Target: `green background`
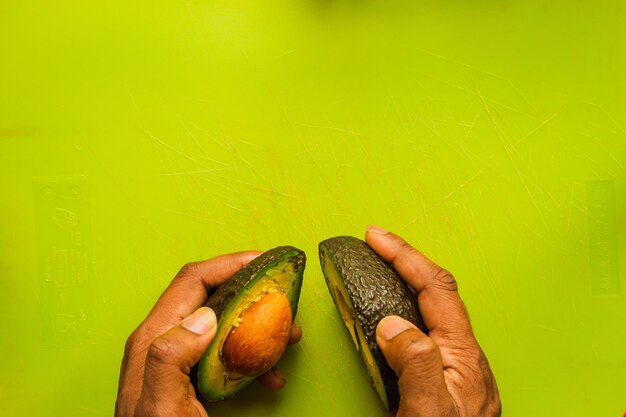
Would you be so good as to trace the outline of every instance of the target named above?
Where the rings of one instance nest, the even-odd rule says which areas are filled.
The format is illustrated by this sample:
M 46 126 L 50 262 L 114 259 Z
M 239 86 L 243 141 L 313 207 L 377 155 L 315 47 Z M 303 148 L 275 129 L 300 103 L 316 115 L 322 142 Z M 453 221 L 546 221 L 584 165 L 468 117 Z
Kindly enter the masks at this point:
M 270 394 L 257 386 L 210 409 L 210 416 L 384 416 L 383 412 L 328 295 L 317 260 L 317 242 L 338 233 L 362 236 L 366 223 L 379 224 L 402 235 L 456 275 L 476 331 L 497 378 L 506 416 L 621 416 L 626 408 L 626 305 L 623 293 L 626 250 L 626 3 L 619 1 L 438 1 L 306 0 L 257 2 L 198 0 L 84 2 L 86 1 L 0 1 L 0 311 L 4 336 L 0 341 L 0 416 L 112 416 L 124 341 L 183 263 L 231 251 L 293 244 L 310 255 L 298 318 L 306 338 L 287 353 L 281 366 L 290 381 L 284 391 Z

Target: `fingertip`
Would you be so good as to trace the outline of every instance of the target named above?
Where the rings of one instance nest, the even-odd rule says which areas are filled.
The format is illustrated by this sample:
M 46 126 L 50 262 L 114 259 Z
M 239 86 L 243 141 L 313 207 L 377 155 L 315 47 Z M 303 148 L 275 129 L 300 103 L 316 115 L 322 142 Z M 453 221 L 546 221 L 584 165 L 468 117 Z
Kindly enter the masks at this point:
M 376 328 L 376 338 L 386 342 L 391 340 L 401 333 L 407 330 L 412 329 L 418 329 L 415 325 L 409 321 L 402 318 L 402 317 L 391 315 L 383 318 L 378 324 Z
M 303 334 L 302 330 L 302 326 L 297 325 L 292 326 L 292 327 L 288 342 L 289 346 L 298 343 L 302 338 Z
M 259 256 L 263 253 L 263 251 L 257 250 L 246 250 L 248 251 L 243 251 L 235 253 L 240 257 L 242 264 L 245 264 L 244 265 L 248 263 Z
M 215 313 L 211 308 L 204 306 L 199 308 L 181 322 L 182 327 L 196 334 L 201 335 L 212 333 L 214 333 L 217 326 L 217 321 Z
M 274 366 L 271 370 L 276 377 L 286 383 L 286 379 L 284 375 L 277 366 Z
M 372 249 L 382 257 L 386 259 L 389 255 L 395 241 L 399 237 L 393 233 L 377 226 L 367 226 L 365 236 L 365 241 Z
M 262 385 L 267 388 L 271 390 L 280 390 L 286 385 L 287 381 L 286 379 L 277 367 L 274 367 L 267 372 L 259 377 L 257 381 Z
M 367 226 L 366 227 L 366 234 L 385 235 L 389 234 L 389 232 L 385 229 L 379 226 L 373 225 L 369 225 Z

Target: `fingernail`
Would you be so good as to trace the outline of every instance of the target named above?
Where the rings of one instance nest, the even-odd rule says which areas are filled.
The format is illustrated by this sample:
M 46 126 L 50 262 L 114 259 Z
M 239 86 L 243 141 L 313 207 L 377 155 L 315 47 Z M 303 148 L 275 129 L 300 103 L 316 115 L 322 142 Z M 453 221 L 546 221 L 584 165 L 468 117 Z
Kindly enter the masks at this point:
M 370 226 L 367 226 L 366 230 L 368 233 L 381 234 L 381 235 L 390 233 L 388 231 L 378 226 L 372 225 L 368 225 Z
M 397 316 L 389 316 L 382 319 L 379 324 L 377 328 L 379 336 L 385 340 L 389 341 L 395 337 L 399 334 L 411 328 L 415 327 L 409 322 Z
M 204 334 L 210 331 L 214 327 L 216 326 L 216 317 L 214 311 L 208 307 L 201 307 L 182 321 L 181 325 L 188 330 L 197 334 Z

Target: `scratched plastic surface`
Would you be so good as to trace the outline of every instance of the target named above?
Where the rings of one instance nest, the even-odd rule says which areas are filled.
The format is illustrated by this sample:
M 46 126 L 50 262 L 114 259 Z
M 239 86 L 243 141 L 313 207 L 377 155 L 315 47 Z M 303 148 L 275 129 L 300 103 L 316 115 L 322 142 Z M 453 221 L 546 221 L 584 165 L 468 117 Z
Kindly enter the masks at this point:
M 622 416 L 626 408 L 626 213 L 626 3 L 617 1 L 575 2 L 515 1 L 351 1 L 343 0 L 249 1 L 0 1 L 0 305 L 3 335 L 0 341 L 0 416 L 111 416 L 124 341 L 183 263 L 235 250 L 293 244 L 310 254 L 298 319 L 306 338 L 288 352 L 281 365 L 290 382 L 282 393 L 268 393 L 258 386 L 210 409 L 210 416 L 385 416 L 328 295 L 315 254 L 318 241 L 339 233 L 361 236 L 367 223 L 379 224 L 400 233 L 456 274 L 476 331 L 498 379 L 506 416 Z

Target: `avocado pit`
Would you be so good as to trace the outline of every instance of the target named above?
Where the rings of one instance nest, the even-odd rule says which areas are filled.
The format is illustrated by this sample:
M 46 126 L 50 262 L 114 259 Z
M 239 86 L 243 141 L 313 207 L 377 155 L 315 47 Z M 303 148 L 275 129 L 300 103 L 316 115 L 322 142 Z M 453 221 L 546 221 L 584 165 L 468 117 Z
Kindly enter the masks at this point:
M 232 328 L 223 345 L 222 352 L 222 357 L 229 372 L 247 376 L 257 376 L 269 370 L 281 357 L 288 343 L 292 324 L 292 314 L 289 301 L 283 292 L 278 291 L 265 294 L 242 313 L 238 320 L 239 324 Z

